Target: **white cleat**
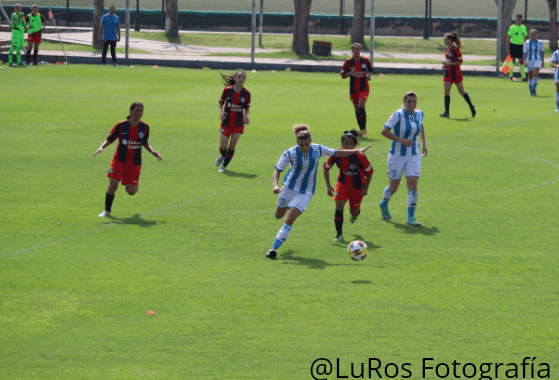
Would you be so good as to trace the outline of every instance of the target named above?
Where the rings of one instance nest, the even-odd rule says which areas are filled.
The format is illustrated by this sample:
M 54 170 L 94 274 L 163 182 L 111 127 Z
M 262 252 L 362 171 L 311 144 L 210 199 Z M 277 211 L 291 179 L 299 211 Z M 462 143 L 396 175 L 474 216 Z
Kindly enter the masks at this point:
M 217 167 L 219 167 L 223 162 L 225 158 L 224 156 L 220 155 L 215 161 L 216 168 Z
M 222 165 L 218 171 L 218 172 L 222 173 L 226 172 L 226 167 Z
M 99 214 L 99 217 L 109 217 L 110 215 L 110 211 L 106 210 L 103 211 L 103 212 Z

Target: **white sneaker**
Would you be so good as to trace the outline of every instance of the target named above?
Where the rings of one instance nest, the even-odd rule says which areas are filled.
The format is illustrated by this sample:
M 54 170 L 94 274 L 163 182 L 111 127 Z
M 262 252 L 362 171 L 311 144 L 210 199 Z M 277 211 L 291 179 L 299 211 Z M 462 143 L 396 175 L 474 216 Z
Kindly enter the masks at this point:
M 222 164 L 225 158 L 224 156 L 220 155 L 215 161 L 215 165 L 218 167 Z
M 218 172 L 222 173 L 226 172 L 226 167 L 222 165 L 218 171 Z
M 104 210 L 103 212 L 99 214 L 99 217 L 109 217 L 110 215 L 110 211 Z
M 555 111 L 555 112 L 559 112 L 559 108 L 558 107 Z

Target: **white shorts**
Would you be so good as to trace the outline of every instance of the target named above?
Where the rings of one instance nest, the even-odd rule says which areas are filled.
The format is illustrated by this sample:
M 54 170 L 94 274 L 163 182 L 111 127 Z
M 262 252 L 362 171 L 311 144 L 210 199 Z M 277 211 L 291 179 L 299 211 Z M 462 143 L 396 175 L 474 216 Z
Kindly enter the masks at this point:
M 415 177 L 419 178 L 421 170 L 421 155 L 419 154 L 411 156 L 405 156 L 395 155 L 389 154 L 387 162 L 388 166 L 388 175 L 390 179 L 396 180 L 400 180 L 403 174 L 405 174 L 407 178 L 411 177 Z
M 559 69 L 555 69 L 554 77 L 554 81 L 555 83 L 559 83 Z
M 303 213 L 310 202 L 312 198 L 312 194 L 303 194 L 294 191 L 284 186 L 278 197 L 278 202 L 277 206 L 283 208 L 289 208 L 293 207 L 297 209 Z
M 528 72 L 532 71 L 536 68 L 542 69 L 542 60 L 527 60 L 526 64 L 526 68 Z

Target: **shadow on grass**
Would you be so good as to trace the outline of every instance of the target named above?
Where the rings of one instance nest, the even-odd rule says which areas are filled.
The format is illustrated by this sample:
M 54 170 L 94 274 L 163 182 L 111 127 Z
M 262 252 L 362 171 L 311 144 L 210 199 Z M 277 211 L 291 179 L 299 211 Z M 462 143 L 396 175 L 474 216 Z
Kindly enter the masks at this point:
M 333 265 L 328 263 L 325 261 L 320 259 L 308 258 L 294 256 L 294 250 L 290 250 L 280 254 L 278 257 L 279 260 L 284 260 L 286 265 L 287 264 L 304 265 L 311 269 L 324 269 Z
M 428 236 L 434 236 L 440 232 L 436 226 L 432 227 L 419 226 L 419 227 L 415 226 L 411 226 L 407 224 L 403 223 L 395 223 L 391 221 L 386 222 L 393 224 L 395 228 L 397 228 L 408 234 L 414 235 L 416 234 L 420 234 Z
M 245 178 L 252 179 L 259 177 L 255 174 L 240 173 L 232 171 L 227 170 L 225 173 L 225 175 L 233 177 Z
M 111 217 L 112 221 L 112 224 L 118 224 L 137 225 L 141 227 L 146 227 L 148 228 L 153 226 L 157 224 L 159 222 L 155 221 L 150 221 L 143 219 L 142 219 L 140 214 L 134 214 L 134 216 L 127 218 L 117 218 Z

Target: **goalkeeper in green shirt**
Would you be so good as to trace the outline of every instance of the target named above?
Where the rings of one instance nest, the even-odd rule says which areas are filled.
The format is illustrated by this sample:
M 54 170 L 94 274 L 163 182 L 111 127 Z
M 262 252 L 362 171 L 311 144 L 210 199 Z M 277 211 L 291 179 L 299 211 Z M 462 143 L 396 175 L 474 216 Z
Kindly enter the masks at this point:
M 11 47 L 8 54 L 9 67 L 23 66 L 21 59 L 21 50 L 24 45 L 24 36 L 25 28 L 24 15 L 21 11 L 21 5 L 17 3 L 14 7 L 14 12 L 11 16 L 12 38 L 11 43 Z M 17 65 L 13 61 L 14 50 L 17 58 Z

